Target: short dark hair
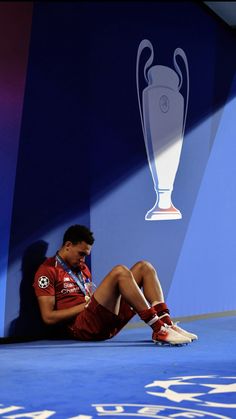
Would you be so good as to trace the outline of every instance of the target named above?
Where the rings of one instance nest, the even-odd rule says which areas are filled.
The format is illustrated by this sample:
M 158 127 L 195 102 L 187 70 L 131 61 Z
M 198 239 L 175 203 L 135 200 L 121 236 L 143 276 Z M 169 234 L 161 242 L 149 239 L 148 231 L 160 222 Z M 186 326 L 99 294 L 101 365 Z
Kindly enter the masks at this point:
M 65 232 L 63 238 L 63 245 L 68 241 L 72 242 L 74 245 L 78 243 L 83 241 L 90 245 L 92 245 L 93 244 L 95 239 L 94 240 L 93 234 L 86 226 L 80 225 L 76 224 L 78 225 L 73 225 L 68 228 Z

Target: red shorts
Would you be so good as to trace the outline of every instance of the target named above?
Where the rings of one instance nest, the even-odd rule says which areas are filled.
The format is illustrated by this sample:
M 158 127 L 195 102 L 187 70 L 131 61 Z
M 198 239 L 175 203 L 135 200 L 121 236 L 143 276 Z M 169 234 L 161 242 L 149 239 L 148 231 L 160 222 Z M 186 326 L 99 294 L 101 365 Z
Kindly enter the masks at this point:
M 122 297 L 121 299 L 119 315 L 113 313 L 98 303 L 93 295 L 87 307 L 79 314 L 77 316 L 73 323 L 69 327 L 69 334 L 72 338 L 85 341 L 92 341 L 105 340 L 111 338 L 119 332 L 128 322 L 136 313 L 130 307 Z

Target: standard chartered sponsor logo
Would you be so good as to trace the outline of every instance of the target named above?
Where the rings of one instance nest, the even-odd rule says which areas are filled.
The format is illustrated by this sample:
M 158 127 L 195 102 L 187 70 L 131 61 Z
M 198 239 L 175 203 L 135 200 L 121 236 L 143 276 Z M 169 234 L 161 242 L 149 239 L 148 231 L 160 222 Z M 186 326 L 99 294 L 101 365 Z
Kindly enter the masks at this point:
M 64 283 L 64 288 L 71 288 L 75 286 L 73 285 L 75 284 L 71 283 L 67 282 L 69 283 Z
M 72 288 L 63 288 L 61 291 L 62 294 L 65 294 L 77 292 L 79 291 L 79 288 L 77 287 L 72 286 L 74 287 Z

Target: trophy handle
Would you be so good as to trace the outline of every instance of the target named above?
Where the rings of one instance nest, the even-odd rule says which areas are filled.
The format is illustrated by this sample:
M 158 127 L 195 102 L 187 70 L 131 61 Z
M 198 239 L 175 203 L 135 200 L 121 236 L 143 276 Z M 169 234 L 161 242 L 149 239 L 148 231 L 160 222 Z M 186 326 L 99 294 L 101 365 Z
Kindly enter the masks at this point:
M 183 82 L 183 78 L 182 73 L 179 66 L 176 61 L 176 58 L 179 54 L 183 60 L 185 65 L 187 78 L 187 86 L 186 101 L 184 115 L 183 127 L 182 131 L 182 135 L 184 135 L 188 107 L 189 97 L 189 71 L 187 58 L 185 52 L 180 48 L 176 48 L 176 49 L 174 52 L 174 56 L 173 60 L 175 68 L 180 78 L 180 80 L 178 88 L 180 91 Z
M 139 45 L 137 53 L 136 66 L 136 83 L 138 100 L 139 110 L 141 119 L 141 123 L 145 142 L 145 143 L 147 147 L 147 142 L 146 135 L 143 118 L 143 112 L 140 99 L 139 75 L 139 64 L 140 58 L 142 51 L 146 48 L 150 48 L 151 52 L 150 56 L 145 65 L 144 70 L 144 77 L 148 84 L 148 78 L 146 73 L 148 68 L 149 67 L 150 67 L 153 61 L 154 56 L 153 47 L 150 41 L 146 39 L 143 39 Z

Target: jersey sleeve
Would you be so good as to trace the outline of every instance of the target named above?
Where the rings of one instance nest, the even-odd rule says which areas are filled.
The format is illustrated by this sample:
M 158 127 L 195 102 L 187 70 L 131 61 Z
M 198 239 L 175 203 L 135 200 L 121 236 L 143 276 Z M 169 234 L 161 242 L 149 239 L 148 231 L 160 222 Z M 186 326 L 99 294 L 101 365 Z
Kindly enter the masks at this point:
M 41 265 L 41 266 L 36 273 L 34 279 L 33 288 L 34 286 L 35 293 L 37 297 L 42 296 L 55 296 L 55 275 L 53 271 L 49 267 Z

